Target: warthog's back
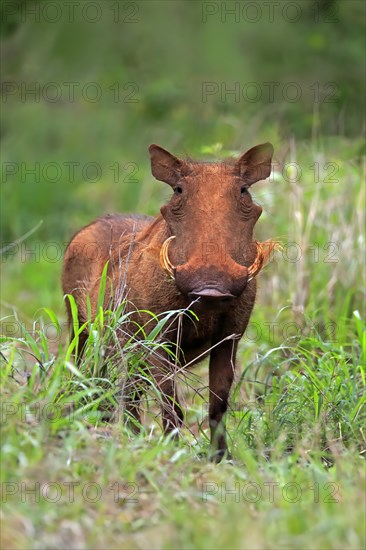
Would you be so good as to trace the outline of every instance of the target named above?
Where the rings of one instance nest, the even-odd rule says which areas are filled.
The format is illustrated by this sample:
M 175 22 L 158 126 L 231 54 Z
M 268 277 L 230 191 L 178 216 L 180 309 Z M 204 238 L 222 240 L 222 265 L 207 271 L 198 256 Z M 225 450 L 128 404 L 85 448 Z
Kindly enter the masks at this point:
M 91 287 L 100 276 L 105 264 L 115 250 L 121 247 L 122 242 L 130 243 L 136 235 L 149 226 L 154 218 L 141 215 L 120 215 L 116 214 L 98 218 L 75 234 L 68 246 L 65 255 L 62 277 L 63 290 L 65 294 L 73 294 L 76 298 L 90 291 Z

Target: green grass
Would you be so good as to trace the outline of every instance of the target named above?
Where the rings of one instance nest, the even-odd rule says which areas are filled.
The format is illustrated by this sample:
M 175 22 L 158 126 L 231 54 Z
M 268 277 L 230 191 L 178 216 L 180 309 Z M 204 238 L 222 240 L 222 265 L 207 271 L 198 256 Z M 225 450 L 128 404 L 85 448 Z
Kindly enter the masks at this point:
M 2 345 L 2 504 L 5 521 L 2 530 L 2 548 L 174 548 L 360 548 L 364 546 L 365 426 L 365 325 L 356 311 L 352 321 L 353 340 L 331 343 L 314 336 L 302 339 L 294 345 L 283 344 L 269 353 L 276 356 L 276 368 L 269 372 L 268 352 L 259 355 L 238 379 L 234 390 L 228 424 L 234 463 L 211 464 L 207 458 L 208 440 L 204 401 L 188 390 L 188 384 L 182 386 L 186 407 L 186 425 L 179 443 L 163 437 L 155 418 L 154 388 L 150 388 L 144 424 L 139 435 L 132 435 L 121 418 L 113 424 L 103 423 L 99 410 L 101 403 L 112 403 L 117 409 L 119 399 L 111 372 L 102 379 L 99 372 L 86 372 L 84 367 L 94 365 L 93 353 L 86 353 L 87 358 L 78 369 L 69 359 L 78 339 L 61 349 L 58 358 L 49 350 L 43 327 L 31 334 L 24 328 L 22 338 L 4 338 Z M 108 312 L 94 322 L 94 331 L 105 335 L 96 349 L 90 337 L 90 351 L 96 350 L 100 361 L 106 330 L 95 330 L 103 324 L 107 331 L 114 330 Z M 51 320 L 56 331 L 61 329 L 53 312 L 47 310 L 42 318 Z M 131 358 L 129 343 L 124 348 L 123 356 L 126 362 Z M 156 349 L 160 337 L 157 333 L 150 345 Z M 263 384 L 260 374 L 263 367 L 268 370 Z M 134 364 L 135 371 L 145 361 Z

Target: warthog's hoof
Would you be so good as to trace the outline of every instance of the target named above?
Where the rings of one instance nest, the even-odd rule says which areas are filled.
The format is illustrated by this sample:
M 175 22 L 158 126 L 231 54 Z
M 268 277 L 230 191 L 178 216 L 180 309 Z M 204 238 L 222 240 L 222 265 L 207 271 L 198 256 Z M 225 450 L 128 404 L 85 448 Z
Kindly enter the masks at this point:
M 231 461 L 233 460 L 231 455 L 229 451 L 227 450 L 220 449 L 215 451 L 211 451 L 211 452 L 209 456 L 211 462 L 220 463 L 222 460 Z

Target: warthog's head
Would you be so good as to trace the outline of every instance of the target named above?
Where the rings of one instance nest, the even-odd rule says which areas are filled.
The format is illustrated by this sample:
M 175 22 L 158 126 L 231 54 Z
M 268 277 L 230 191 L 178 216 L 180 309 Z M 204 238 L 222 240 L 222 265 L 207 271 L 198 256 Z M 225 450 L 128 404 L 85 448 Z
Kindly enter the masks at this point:
M 261 207 L 254 203 L 249 192 L 250 186 L 256 182 L 270 176 L 273 147 L 269 142 L 252 148 L 237 159 L 216 163 L 202 163 L 179 159 L 157 145 L 150 145 L 152 173 L 156 179 L 168 183 L 175 191 L 169 203 L 161 208 L 162 215 L 172 236 L 162 245 L 161 260 L 163 266 L 174 278 L 179 290 L 191 299 L 200 298 L 200 301 L 217 304 L 235 299 L 243 292 L 248 282 L 260 268 L 263 258 L 259 245 L 253 242 L 253 229 L 262 211 Z

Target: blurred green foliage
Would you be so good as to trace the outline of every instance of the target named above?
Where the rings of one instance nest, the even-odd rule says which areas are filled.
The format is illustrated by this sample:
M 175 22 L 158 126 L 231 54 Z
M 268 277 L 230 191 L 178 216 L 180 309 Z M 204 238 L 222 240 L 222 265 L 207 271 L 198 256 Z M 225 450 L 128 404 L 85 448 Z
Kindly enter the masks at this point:
M 273 139 L 277 150 L 281 141 L 291 135 L 306 140 L 317 135 L 359 136 L 362 130 L 364 90 L 362 76 L 365 9 L 363 2 L 310 2 L 306 0 L 268 4 L 241 2 L 186 2 L 182 1 L 98 2 L 100 13 L 87 2 L 78 2 L 73 10 L 61 1 L 59 12 L 55 8 L 55 2 L 18 1 L 2 3 L 2 127 L 1 132 L 3 172 L 2 198 L 3 212 L 1 227 L 4 242 L 15 240 L 35 226 L 42 219 L 43 223 L 35 238 L 66 241 L 72 232 L 96 215 L 104 212 L 140 210 L 153 214 L 168 192 L 161 185 L 151 183 L 146 146 L 154 141 L 174 151 L 200 157 L 202 147 L 222 142 L 224 149 L 240 151 L 262 140 Z M 78 163 L 72 176 L 70 163 Z M 28 171 L 36 168 L 36 175 Z

